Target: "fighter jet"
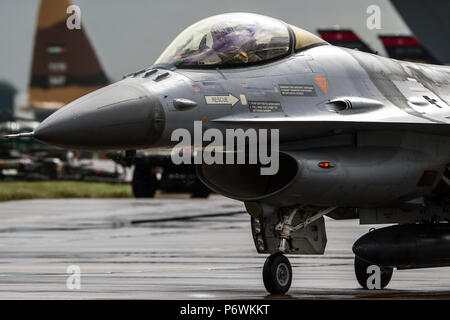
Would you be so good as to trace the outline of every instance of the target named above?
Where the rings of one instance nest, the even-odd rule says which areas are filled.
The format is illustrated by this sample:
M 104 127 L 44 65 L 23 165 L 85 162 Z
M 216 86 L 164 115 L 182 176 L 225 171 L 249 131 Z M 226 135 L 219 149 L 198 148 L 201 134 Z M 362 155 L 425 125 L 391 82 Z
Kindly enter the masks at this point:
M 260 158 L 256 163 L 202 162 L 196 164 L 198 177 L 212 190 L 227 197 L 243 201 L 251 218 L 251 228 L 257 253 L 269 254 L 263 268 L 263 283 L 270 293 L 286 294 L 292 282 L 292 268 L 285 254 L 323 254 L 326 246 L 325 215 L 335 219 L 359 218 L 361 224 L 395 224 L 368 233 L 356 241 L 353 247 L 356 279 L 364 288 L 383 288 L 389 283 L 394 269 L 445 266 L 450 265 L 449 191 L 450 133 L 450 68 L 395 60 L 359 51 L 334 46 L 307 31 L 270 17 L 247 13 L 230 13 L 204 19 L 187 28 L 173 41 L 152 66 L 131 74 L 122 80 L 69 103 L 42 122 L 34 131 L 23 135 L 64 148 L 90 150 L 130 150 L 145 148 L 170 148 L 179 144 L 173 133 L 187 133 L 194 136 L 190 143 L 199 151 L 197 137 L 206 132 L 225 135 L 230 131 L 267 133 L 266 141 L 278 155 L 278 169 L 268 175 L 261 172 L 268 164 Z M 201 147 L 206 150 L 212 142 L 210 136 L 201 140 Z M 246 143 L 244 155 L 249 158 L 252 144 Z M 240 149 L 224 150 L 232 156 Z M 219 140 L 215 146 L 226 144 Z

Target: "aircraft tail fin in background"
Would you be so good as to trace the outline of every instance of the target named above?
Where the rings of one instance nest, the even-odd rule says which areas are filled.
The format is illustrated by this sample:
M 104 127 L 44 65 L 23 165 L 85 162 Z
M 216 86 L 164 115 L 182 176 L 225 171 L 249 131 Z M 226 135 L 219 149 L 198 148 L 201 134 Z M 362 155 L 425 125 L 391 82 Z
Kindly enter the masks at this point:
M 398 12 L 413 34 L 419 39 L 421 43 L 440 64 L 450 64 L 450 20 L 447 15 L 450 11 L 450 1 L 446 0 L 436 0 L 432 1 L 422 0 L 389 0 Z
M 70 0 L 41 0 L 36 31 L 35 35 L 31 74 L 29 88 L 29 106 L 34 110 L 37 117 L 42 119 L 63 105 L 109 83 L 105 73 L 83 28 L 70 30 L 67 28 L 66 21 L 70 15 L 66 11 L 71 4 Z
M 380 35 L 379 37 L 389 57 L 399 60 L 404 60 L 408 61 L 424 63 L 439 64 L 439 62 L 421 45 L 417 39 L 411 36 L 384 35 Z
M 352 49 L 356 49 L 360 51 L 371 53 L 376 53 L 350 29 L 319 29 L 318 32 L 322 39 L 334 45 Z

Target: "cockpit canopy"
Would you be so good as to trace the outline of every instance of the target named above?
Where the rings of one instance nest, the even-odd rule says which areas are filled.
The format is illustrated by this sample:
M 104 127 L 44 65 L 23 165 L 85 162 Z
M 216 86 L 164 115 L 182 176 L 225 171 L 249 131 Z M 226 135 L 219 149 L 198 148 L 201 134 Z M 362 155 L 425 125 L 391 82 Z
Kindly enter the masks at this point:
M 316 44 L 327 43 L 315 35 L 300 29 L 289 25 L 279 20 L 261 15 L 246 13 L 223 14 L 204 19 L 185 29 L 169 46 L 154 64 L 169 64 L 178 67 L 225 66 L 239 66 L 272 60 L 283 57 L 292 52 L 293 48 L 297 51 Z

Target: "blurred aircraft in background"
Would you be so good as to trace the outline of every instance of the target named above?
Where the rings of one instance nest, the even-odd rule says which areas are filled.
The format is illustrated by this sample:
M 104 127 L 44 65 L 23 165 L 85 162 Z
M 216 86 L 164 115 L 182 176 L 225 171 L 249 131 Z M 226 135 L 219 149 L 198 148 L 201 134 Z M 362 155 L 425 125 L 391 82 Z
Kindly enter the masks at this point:
M 67 28 L 66 21 L 69 15 L 65 12 L 72 3 L 68 0 L 42 0 L 39 11 L 34 43 L 33 57 L 29 89 L 28 106 L 25 108 L 31 108 L 35 114 L 35 119 L 42 120 L 62 106 L 92 91 L 100 88 L 110 83 L 89 40 L 84 28 L 71 30 Z
M 34 42 L 31 74 L 29 82 L 28 103 L 15 108 L 14 103 L 15 89 L 7 84 L 0 84 L 0 134 L 19 133 L 34 130 L 41 121 L 65 104 L 90 92 L 110 83 L 83 28 L 79 30 L 69 30 L 66 25 L 67 13 L 67 7 L 71 5 L 70 0 L 42 0 L 40 4 Z M 92 180 L 118 182 L 122 180 L 122 175 L 115 164 L 104 165 L 101 160 L 91 159 L 95 154 L 78 152 L 76 156 L 71 152 L 54 148 L 32 139 L 25 139 L 18 141 L 6 141 L 0 138 L 0 179 L 7 180 L 51 180 L 55 179 L 74 180 Z
M 446 0 L 436 0 L 432 1 L 418 0 L 391 0 L 391 2 L 415 36 L 431 55 L 433 55 L 440 64 L 450 64 L 450 22 L 449 18 L 450 6 L 450 1 Z
M 352 49 L 356 49 L 363 52 L 372 53 L 376 53 L 350 29 L 319 29 L 317 31 L 322 39 L 334 45 L 346 48 Z
M 413 36 L 401 35 L 380 35 L 379 37 L 389 57 L 399 60 L 435 64 L 440 64 Z M 360 51 L 369 53 L 378 54 L 368 45 L 362 40 L 350 29 L 319 29 L 318 32 L 322 39 L 334 45 L 346 48 L 359 50 Z
M 411 36 L 393 35 L 380 35 L 379 37 L 389 57 L 400 60 L 422 63 L 436 64 L 440 64 L 419 42 L 417 39 Z
M 9 115 L 0 119 L 5 122 L 0 127 L 0 135 L 33 131 L 41 121 L 66 104 L 110 83 L 83 26 L 79 29 L 69 30 L 66 24 L 68 16 L 67 9 L 72 3 L 68 0 L 42 0 L 40 4 L 35 35 L 27 105 L 20 106 L 14 115 L 12 99 L 8 109 L 0 109 L 0 115 Z M 175 166 L 168 155 L 142 151 L 135 158 L 118 153 L 108 155 L 117 165 L 105 164 L 107 155 L 103 153 L 98 154 L 103 160 L 91 159 L 92 153 L 74 152 L 75 156 L 67 156 L 67 151 L 56 150 L 32 139 L 24 139 L 17 141 L 0 141 L 0 148 L 4 149 L 3 171 L 0 159 L 0 180 L 3 172 L 12 172 L 15 178 L 26 179 L 47 178 L 95 180 L 108 181 L 122 178 L 116 171 L 118 165 L 126 167 L 134 166 L 132 181 L 132 189 L 135 197 L 153 197 L 157 190 L 163 190 L 169 192 L 190 192 L 193 197 L 208 197 L 211 191 L 196 177 L 194 166 L 189 165 Z M 3 91 L 12 93 L 7 97 L 14 97 L 15 89 L 5 84 Z M 34 171 L 41 171 L 40 167 L 45 167 L 45 171 L 37 175 Z M 28 153 L 26 156 L 18 154 L 17 150 Z M 2 96 L 2 87 L 0 83 L 0 108 Z M 11 150 L 14 156 L 5 157 L 11 153 L 6 150 Z M 28 165 L 24 167 L 24 156 Z M 78 161 L 80 157 L 87 160 Z M 58 163 L 53 166 L 47 163 Z

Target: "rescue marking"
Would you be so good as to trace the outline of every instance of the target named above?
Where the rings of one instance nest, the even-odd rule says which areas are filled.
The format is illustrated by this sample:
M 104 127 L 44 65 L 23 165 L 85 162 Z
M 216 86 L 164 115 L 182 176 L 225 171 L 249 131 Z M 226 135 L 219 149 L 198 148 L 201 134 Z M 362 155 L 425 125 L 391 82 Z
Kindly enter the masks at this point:
M 231 94 L 228 95 L 206 96 L 205 95 L 205 100 L 208 105 L 229 105 L 233 106 L 240 100 Z

